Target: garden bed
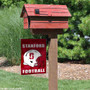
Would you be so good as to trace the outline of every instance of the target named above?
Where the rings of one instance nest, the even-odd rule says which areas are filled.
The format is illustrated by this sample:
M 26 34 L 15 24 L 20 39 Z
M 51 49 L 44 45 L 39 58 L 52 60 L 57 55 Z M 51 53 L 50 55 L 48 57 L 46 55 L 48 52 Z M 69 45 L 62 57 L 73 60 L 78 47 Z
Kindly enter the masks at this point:
M 90 80 L 90 65 L 88 64 L 78 64 L 64 63 L 58 63 L 58 79 L 62 80 L 63 79 L 78 80 Z M 1 67 L 0 65 L 0 69 L 4 70 L 8 72 L 11 72 L 20 74 L 21 70 L 20 64 L 19 66 L 6 66 L 2 65 Z M 32 76 L 39 77 L 48 78 L 48 73 L 49 72 L 48 69 L 48 63 L 49 63 L 47 60 L 47 72 L 46 70 L 47 73 L 45 74 L 34 74 L 30 76 Z M 2 58 L 0 58 L 0 62 L 2 60 L 6 61 Z

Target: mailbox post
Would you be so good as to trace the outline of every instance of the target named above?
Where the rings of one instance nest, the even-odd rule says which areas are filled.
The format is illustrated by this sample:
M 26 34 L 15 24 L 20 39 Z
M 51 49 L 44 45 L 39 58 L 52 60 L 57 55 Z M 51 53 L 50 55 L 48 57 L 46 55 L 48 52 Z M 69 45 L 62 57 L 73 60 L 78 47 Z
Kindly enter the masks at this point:
M 57 42 L 57 36 L 58 34 L 62 34 L 63 33 L 63 29 L 69 28 L 68 27 L 68 18 L 72 16 L 71 15 L 69 11 L 68 10 L 66 5 L 46 5 L 42 4 L 44 5 L 40 4 L 24 4 L 21 14 L 22 19 L 23 17 L 24 23 L 23 21 L 24 25 L 24 29 L 30 29 L 30 32 L 35 35 L 48 35 L 50 39 L 49 46 L 48 59 L 49 57 L 49 90 L 58 90 L 58 82 L 57 75 L 58 77 L 57 72 L 57 61 L 58 59 L 57 60 L 58 53 L 57 55 L 58 48 L 57 50 L 58 46 Z
M 50 40 L 49 47 L 49 56 L 48 54 L 49 62 L 49 90 L 58 90 L 58 79 L 57 75 L 58 77 L 57 73 L 58 69 L 57 71 L 57 65 L 58 67 L 57 62 L 57 56 L 58 56 L 57 52 L 58 48 L 57 50 L 58 47 L 57 42 L 57 35 L 51 35 L 53 34 L 49 35 Z

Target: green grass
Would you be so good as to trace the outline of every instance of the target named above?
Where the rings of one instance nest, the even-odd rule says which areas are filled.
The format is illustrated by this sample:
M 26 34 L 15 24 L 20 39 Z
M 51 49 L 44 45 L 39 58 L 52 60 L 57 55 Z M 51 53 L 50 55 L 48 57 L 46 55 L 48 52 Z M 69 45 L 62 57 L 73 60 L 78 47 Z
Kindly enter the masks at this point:
M 48 79 L 38 77 L 34 77 L 27 75 L 24 76 L 12 73 L 7 72 L 0 70 L 0 88 L 22 88 L 22 90 L 48 90 Z M 90 80 L 59 80 L 58 83 L 58 90 L 90 90 Z

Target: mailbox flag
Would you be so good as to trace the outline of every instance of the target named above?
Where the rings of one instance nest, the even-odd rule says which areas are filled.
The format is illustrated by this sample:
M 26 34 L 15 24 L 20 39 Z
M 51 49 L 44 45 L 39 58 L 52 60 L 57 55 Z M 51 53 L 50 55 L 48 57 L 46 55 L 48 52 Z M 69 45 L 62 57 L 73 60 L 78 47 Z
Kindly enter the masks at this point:
M 46 73 L 46 40 L 44 39 L 21 39 L 21 75 L 33 74 L 37 74 Z

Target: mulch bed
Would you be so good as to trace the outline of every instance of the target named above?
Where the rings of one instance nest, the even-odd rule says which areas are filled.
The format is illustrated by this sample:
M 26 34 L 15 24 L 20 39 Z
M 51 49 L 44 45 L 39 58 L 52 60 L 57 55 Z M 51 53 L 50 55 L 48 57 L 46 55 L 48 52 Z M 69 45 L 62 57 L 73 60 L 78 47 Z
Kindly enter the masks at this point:
M 58 63 L 58 78 L 59 80 L 63 79 L 78 80 L 90 80 L 90 65 L 88 64 L 78 64 L 64 63 Z M 0 60 L 0 69 L 3 70 L 8 71 L 6 72 L 11 72 L 20 74 L 21 70 L 21 67 L 19 66 L 3 66 L 5 65 L 1 64 L 5 62 L 5 58 L 1 57 Z M 47 61 L 47 73 L 45 74 L 34 74 L 30 76 L 40 77 L 47 78 L 48 78 L 48 72 L 49 74 L 48 67 L 49 61 Z

